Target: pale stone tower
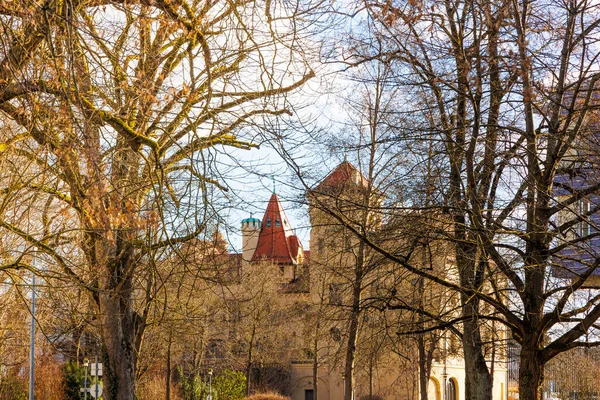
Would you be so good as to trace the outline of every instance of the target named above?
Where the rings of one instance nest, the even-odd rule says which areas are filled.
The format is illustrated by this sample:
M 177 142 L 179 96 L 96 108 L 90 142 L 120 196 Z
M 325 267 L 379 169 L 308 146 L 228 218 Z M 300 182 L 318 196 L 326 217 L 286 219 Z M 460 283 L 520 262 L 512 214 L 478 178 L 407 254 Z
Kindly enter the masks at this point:
M 261 222 L 259 219 L 251 217 L 249 218 L 243 219 L 241 224 L 243 252 L 242 254 L 242 258 L 244 262 L 248 263 L 251 261 L 254 254 L 256 250 L 261 229 Z

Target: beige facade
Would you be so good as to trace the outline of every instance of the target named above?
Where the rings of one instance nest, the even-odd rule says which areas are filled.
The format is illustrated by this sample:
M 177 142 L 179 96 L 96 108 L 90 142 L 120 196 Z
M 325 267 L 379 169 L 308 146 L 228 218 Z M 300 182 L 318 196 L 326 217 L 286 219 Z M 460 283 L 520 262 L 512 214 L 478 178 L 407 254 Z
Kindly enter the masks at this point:
M 263 262 L 272 261 L 274 271 L 280 270 L 280 300 L 286 303 L 304 303 L 312 316 L 293 323 L 306 325 L 293 327 L 294 335 L 303 332 L 296 344 L 312 350 L 294 353 L 298 358 L 291 360 L 290 389 L 292 400 L 314 399 L 315 362 L 317 366 L 317 388 L 319 400 L 338 400 L 343 398 L 346 378 L 344 372 L 352 321 L 356 322 L 356 350 L 354 354 L 354 390 L 356 399 L 419 399 L 419 366 L 416 335 L 398 336 L 396 331 L 412 327 L 417 314 L 384 308 L 385 298 L 392 296 L 414 306 L 416 301 L 432 313 L 458 312 L 458 297 L 440 287 L 418 280 L 357 238 L 356 232 L 363 232 L 385 251 L 412 254 L 410 261 L 448 279 L 455 279 L 456 272 L 452 257 L 440 240 L 432 236 L 425 242 L 416 244 L 412 239 L 421 236 L 425 227 L 437 226 L 441 230 L 445 229 L 442 217 L 437 222 L 435 216 L 411 215 L 394 222 L 380 213 L 382 196 L 376 192 L 374 197 L 365 196 L 369 184 L 352 165 L 344 163 L 309 193 L 309 212 L 311 224 L 310 252 L 301 249 L 297 254 L 281 240 L 289 240 L 290 234 L 268 233 L 274 237 L 256 238 L 256 230 L 248 229 L 248 219 L 242 225 L 245 261 L 254 259 L 246 252 L 268 241 L 269 249 L 280 261 L 283 254 L 291 254 L 291 263 L 268 259 L 269 252 L 263 251 Z M 464 399 L 464 363 L 460 356 L 459 341 L 448 330 L 425 335 L 432 362 L 427 397 L 433 400 Z M 505 353 L 500 347 L 493 352 L 494 400 L 507 399 Z M 259 235 L 265 235 L 264 226 L 284 219 L 268 211 L 261 222 L 263 229 Z M 489 334 L 488 341 L 501 343 L 506 337 L 499 327 Z

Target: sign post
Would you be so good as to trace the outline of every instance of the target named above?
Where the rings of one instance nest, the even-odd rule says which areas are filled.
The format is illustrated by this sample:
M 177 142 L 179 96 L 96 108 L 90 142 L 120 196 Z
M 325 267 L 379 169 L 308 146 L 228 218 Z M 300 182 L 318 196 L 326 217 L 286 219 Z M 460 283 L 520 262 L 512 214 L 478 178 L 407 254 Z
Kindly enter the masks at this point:
M 97 382 L 93 384 L 90 389 L 91 396 L 95 399 L 97 399 L 103 394 L 102 386 Z
M 98 363 L 98 357 L 96 354 L 96 362 L 91 364 L 91 375 L 95 377 L 95 384 L 91 387 L 90 391 L 95 399 L 99 398 L 102 394 L 102 388 L 99 383 L 99 379 L 98 378 L 103 375 L 102 367 L 102 363 Z

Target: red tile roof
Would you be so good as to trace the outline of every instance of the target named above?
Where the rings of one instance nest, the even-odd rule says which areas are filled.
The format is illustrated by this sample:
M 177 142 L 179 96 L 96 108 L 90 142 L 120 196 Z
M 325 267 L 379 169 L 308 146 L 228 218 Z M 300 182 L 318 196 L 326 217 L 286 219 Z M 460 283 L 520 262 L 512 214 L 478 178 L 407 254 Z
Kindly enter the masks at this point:
M 251 261 L 267 260 L 278 263 L 297 263 L 298 253 L 302 246 L 298 238 L 294 233 L 287 217 L 277 195 L 273 194 L 270 199 L 262 221 L 261 227 L 256 250 Z
M 324 192 L 332 189 L 336 189 L 350 184 L 350 185 L 366 187 L 368 186 L 368 181 L 350 162 L 344 161 L 339 165 L 316 186 L 312 191 L 320 192 Z

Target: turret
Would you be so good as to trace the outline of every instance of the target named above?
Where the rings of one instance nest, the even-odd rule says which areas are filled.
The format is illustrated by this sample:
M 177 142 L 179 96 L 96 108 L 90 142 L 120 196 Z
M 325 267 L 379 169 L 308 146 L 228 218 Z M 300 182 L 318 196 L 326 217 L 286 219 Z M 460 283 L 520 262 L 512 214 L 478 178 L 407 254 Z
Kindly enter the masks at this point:
M 256 250 L 260 233 L 261 221 L 251 216 L 250 218 L 243 219 L 241 223 L 242 239 L 242 252 L 243 250 L 242 257 L 245 262 L 250 262 Z

